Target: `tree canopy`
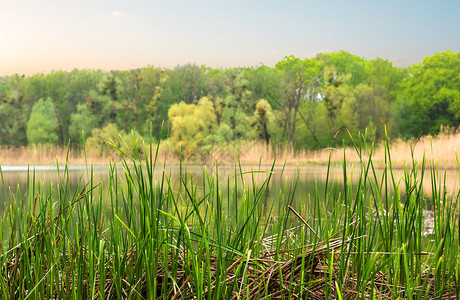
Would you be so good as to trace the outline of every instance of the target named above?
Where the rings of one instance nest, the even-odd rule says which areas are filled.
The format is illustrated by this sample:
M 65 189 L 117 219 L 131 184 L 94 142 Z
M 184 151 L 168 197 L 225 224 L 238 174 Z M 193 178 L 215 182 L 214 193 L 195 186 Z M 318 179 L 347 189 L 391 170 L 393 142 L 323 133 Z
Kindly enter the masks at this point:
M 82 131 L 87 138 L 96 137 L 103 139 L 114 134 L 125 136 L 133 130 L 138 138 L 158 137 L 163 124 L 171 124 L 169 139 L 174 150 L 190 156 L 211 149 L 214 145 L 239 141 L 258 140 L 268 145 L 286 147 L 294 151 L 306 149 L 318 149 L 337 145 L 344 136 L 344 127 L 354 134 L 368 130 L 369 137 L 378 142 L 385 135 L 379 119 L 389 124 L 391 137 L 411 138 L 423 134 L 437 134 L 442 126 L 460 127 L 460 53 L 445 51 L 426 58 L 419 64 L 405 68 L 395 68 L 390 61 L 379 58 L 370 60 L 342 51 L 304 59 L 288 55 L 273 67 L 263 65 L 241 68 L 216 69 L 191 64 L 165 69 L 148 66 L 144 68 L 106 72 L 95 70 L 54 71 L 47 75 L 39 74 L 27 77 L 17 75 L 0 78 L 0 145 L 18 146 L 37 143 L 66 144 L 70 141 L 73 148 L 82 144 Z
M 52 102 L 50 97 L 45 100 L 41 99 L 37 102 L 33 106 L 29 121 L 27 123 L 27 139 L 30 144 L 37 144 L 58 143 L 58 136 L 57 132 L 58 128 L 58 124 L 56 115 L 53 103 Z

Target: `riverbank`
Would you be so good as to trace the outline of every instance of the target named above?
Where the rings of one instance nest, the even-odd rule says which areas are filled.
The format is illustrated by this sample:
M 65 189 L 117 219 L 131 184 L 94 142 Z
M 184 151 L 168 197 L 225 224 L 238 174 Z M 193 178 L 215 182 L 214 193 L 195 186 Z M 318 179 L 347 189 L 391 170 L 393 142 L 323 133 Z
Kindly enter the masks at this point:
M 26 190 L 7 190 L 12 200 L 0 219 L 0 299 L 230 299 L 393 299 L 460 298 L 459 224 L 460 193 L 446 193 L 442 176 L 434 169 L 431 184 L 435 187 L 428 202 L 423 186 L 423 173 L 416 168 L 405 170 L 405 177 L 394 181 L 392 167 L 386 172 L 378 172 L 359 163 L 356 170 L 363 175 L 357 178 L 351 177 L 340 184 L 330 177 L 330 168 L 326 168 L 326 186 L 316 189 L 314 195 L 324 194 L 323 201 L 312 196 L 312 201 L 294 201 L 294 195 L 299 187 L 299 179 L 291 178 L 275 191 L 273 201 L 265 202 L 273 176 L 281 176 L 270 167 L 247 172 L 245 176 L 237 169 L 233 175 L 222 179 L 217 169 L 202 171 L 202 180 L 197 181 L 192 173 L 180 172 L 175 179 L 167 172 L 161 172 L 162 158 L 147 155 L 147 160 L 139 156 L 125 162 L 123 170 L 112 168 L 103 182 L 82 178 L 76 187 L 70 188 L 68 169 L 59 174 L 59 184 L 44 185 L 29 176 Z M 254 181 L 254 176 L 266 175 L 261 182 Z M 109 193 L 97 193 L 106 185 Z M 343 178 L 347 177 L 348 171 L 344 168 Z M 56 201 L 50 197 L 58 194 Z
M 231 164 L 236 160 L 240 161 L 242 165 L 252 166 L 263 165 L 271 165 L 276 158 L 277 163 L 294 166 L 299 165 L 327 165 L 330 157 L 333 164 L 340 164 L 345 156 L 348 163 L 359 163 L 359 156 L 354 148 L 339 149 L 331 148 L 313 151 L 307 150 L 293 152 L 282 149 L 275 149 L 262 143 L 248 141 L 248 142 L 223 145 L 200 155 L 196 155 L 182 160 L 188 165 L 211 165 L 217 161 L 222 165 Z M 68 161 L 68 165 L 86 165 L 87 163 L 97 165 L 107 165 L 109 161 L 120 161 L 120 155 L 115 151 L 96 153 L 90 149 L 86 149 L 86 157 L 83 149 L 70 148 L 57 146 L 37 145 L 33 145 L 26 147 L 0 147 L 0 165 L 55 165 L 56 161 L 63 162 Z M 422 161 L 423 157 L 428 161 L 434 161 L 441 169 L 458 169 L 456 152 L 460 149 L 460 133 L 440 134 L 434 137 L 424 136 L 418 140 L 404 141 L 400 140 L 392 141 L 390 145 L 392 163 L 394 168 L 401 168 L 412 160 L 412 156 L 417 161 Z M 158 157 L 168 164 L 178 164 L 180 160 L 178 155 L 173 152 L 167 140 L 160 144 Z M 374 151 L 372 157 L 375 167 L 382 168 L 385 164 L 385 157 L 384 142 L 374 144 Z M 369 155 L 371 146 L 368 144 L 364 157 Z

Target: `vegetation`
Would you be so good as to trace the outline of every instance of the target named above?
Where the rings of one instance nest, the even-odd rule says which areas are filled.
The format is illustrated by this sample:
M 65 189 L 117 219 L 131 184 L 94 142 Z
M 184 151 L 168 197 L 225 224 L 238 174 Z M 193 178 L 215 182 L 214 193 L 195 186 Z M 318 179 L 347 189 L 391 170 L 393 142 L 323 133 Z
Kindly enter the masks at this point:
M 267 146 L 266 142 L 260 141 L 224 143 L 230 134 L 229 127 L 224 127 L 218 129 L 215 134 L 207 137 L 201 151 L 205 155 L 195 160 L 189 160 L 189 164 L 213 165 L 216 161 L 208 157 L 218 158 L 220 165 L 232 165 L 234 161 L 238 160 L 245 166 L 271 165 L 276 157 L 277 167 L 285 164 L 290 166 L 327 165 L 330 158 L 334 165 L 340 165 L 345 151 L 348 164 L 355 164 L 361 162 L 353 146 L 340 149 L 334 149 L 304 150 L 293 152 L 286 148 Z M 0 162 L 4 165 L 53 165 L 57 160 L 61 162 L 67 161 L 69 165 L 75 165 L 84 166 L 88 160 L 96 165 L 107 165 L 108 160 L 120 162 L 120 154 L 112 147 L 107 147 L 109 141 L 113 142 L 130 154 L 134 154 L 134 148 L 128 143 L 124 143 L 121 139 L 128 140 L 132 138 L 132 134 L 120 134 L 112 124 L 86 141 L 86 150 L 73 147 L 44 144 L 37 144 L 19 147 L 0 146 Z M 391 141 L 392 164 L 394 168 L 403 169 L 404 165 L 412 160 L 412 156 L 417 160 L 422 160 L 425 155 L 430 159 L 435 160 L 440 168 L 455 170 L 457 166 L 455 149 L 460 149 L 460 130 L 451 128 L 443 127 L 440 133 L 435 136 L 426 135 L 416 140 L 403 140 L 399 139 Z M 180 158 L 172 148 L 168 140 L 162 140 L 159 149 L 159 154 L 167 165 L 176 165 Z M 385 149 L 382 142 L 375 144 L 373 159 L 374 166 L 379 169 L 385 167 Z M 133 134 L 138 144 L 138 151 L 141 151 L 142 139 L 138 134 Z M 252 134 L 256 133 L 261 127 L 255 123 L 251 130 Z M 368 130 L 368 138 L 375 136 L 375 130 Z M 452 176 L 448 180 L 456 182 L 456 176 Z
M 0 145 L 17 147 L 40 143 L 48 143 L 66 146 L 70 139 L 71 147 L 77 149 L 82 146 L 82 131 L 86 138 L 100 134 L 111 125 L 123 136 L 133 130 L 138 137 L 158 136 L 162 124 L 171 124 L 169 139 L 177 156 L 181 150 L 186 157 L 195 159 L 229 144 L 259 141 L 277 149 L 283 148 L 293 152 L 320 149 L 344 144 L 351 146 L 344 127 L 354 134 L 368 129 L 370 140 L 382 141 L 384 137 L 379 118 L 388 123 L 393 139 L 398 137 L 406 139 L 423 135 L 436 135 L 442 126 L 458 127 L 460 123 L 459 105 L 460 101 L 460 53 L 448 51 L 425 58 L 420 64 L 403 69 L 394 67 L 391 62 L 381 59 L 367 60 L 344 51 L 319 55 L 309 60 L 288 56 L 272 67 L 262 65 L 245 68 L 214 69 L 203 66 L 189 65 L 179 66 L 173 69 L 162 69 L 151 66 L 134 70 L 105 72 L 88 70 L 58 71 L 26 77 L 18 75 L 0 78 Z M 41 105 L 40 98 L 48 105 L 42 114 L 34 113 Z M 43 133 L 33 133 L 37 128 L 37 122 L 45 129 Z M 112 151 L 106 143 L 100 153 Z
M 263 202 L 273 177 L 283 175 L 272 167 L 244 173 L 239 163 L 235 164 L 234 174 L 222 180 L 217 169 L 203 169 L 203 179 L 199 181 L 181 164 L 178 180 L 171 178 L 163 167 L 158 148 L 151 146 L 140 154 L 135 141 L 133 157 L 122 151 L 123 181 L 115 165 L 111 165 L 108 178 L 100 183 L 93 182 L 91 166 L 87 178 L 83 175 L 78 187 L 69 192 L 68 169 L 60 174 L 60 183 L 56 186 L 43 186 L 31 172 L 26 189 L 9 190 L 11 202 L 0 220 L 0 298 L 5 299 L 89 298 L 94 299 L 204 299 L 272 299 L 285 298 L 334 299 L 365 298 L 394 299 L 459 298 L 460 193 L 449 194 L 434 162 L 430 169 L 432 192 L 428 198 L 423 189 L 423 182 L 427 180 L 424 159 L 406 165 L 402 179 L 394 177 L 388 136 L 385 135 L 385 167 L 383 173 L 376 172 L 372 160 L 374 147 L 367 148 L 367 134 L 351 142 L 359 158 L 358 177 L 353 181 L 344 156 L 343 163 L 343 185 L 326 178 L 326 187 L 310 195 L 313 201 L 293 203 L 298 182 L 296 178 L 287 180 L 284 189 L 275 192 L 278 198 L 267 206 Z M 433 214 L 433 227 L 427 226 L 427 210 Z M 266 176 L 262 183 L 255 180 L 258 175 Z M 104 193 L 103 184 L 109 189 Z
M 57 120 L 54 109 L 54 106 L 49 97 L 44 102 L 42 98 L 33 106 L 30 118 L 27 124 L 27 138 L 30 143 L 34 144 L 38 144 L 57 143 L 58 139 L 57 131 L 58 127 Z

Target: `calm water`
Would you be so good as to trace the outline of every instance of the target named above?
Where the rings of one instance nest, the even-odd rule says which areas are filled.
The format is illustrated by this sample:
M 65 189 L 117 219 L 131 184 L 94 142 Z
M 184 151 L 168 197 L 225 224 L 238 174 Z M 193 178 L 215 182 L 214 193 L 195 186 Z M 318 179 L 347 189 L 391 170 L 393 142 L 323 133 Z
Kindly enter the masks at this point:
M 38 188 L 44 188 L 45 194 L 55 199 L 58 197 L 57 193 L 49 194 L 50 186 L 55 190 L 60 183 L 65 184 L 62 180 L 68 180 L 68 194 L 79 193 L 90 180 L 90 170 L 83 166 L 69 166 L 68 177 L 63 176 L 65 168 L 60 168 L 44 166 L 29 167 L 23 166 L 2 166 L 2 177 L 0 191 L 0 213 L 2 213 L 11 201 L 15 199 L 27 197 L 27 194 L 36 194 Z M 283 171 L 282 167 L 275 168 L 265 201 L 267 205 L 278 198 L 281 190 L 291 187 L 298 175 L 299 180 L 294 196 L 294 201 L 298 204 L 309 204 L 315 197 L 315 190 L 317 186 L 319 201 L 323 198 L 326 185 L 327 166 L 304 166 L 299 168 L 293 167 L 286 167 Z M 93 167 L 93 185 L 102 182 L 102 191 L 107 190 L 109 167 Z M 343 168 L 334 166 L 330 171 L 328 190 L 332 184 L 336 184 L 338 193 L 343 190 Z M 223 190 L 223 195 L 227 194 L 226 178 L 231 178 L 231 185 L 234 181 L 234 166 L 220 166 L 219 171 L 219 178 L 222 185 L 219 189 Z M 449 171 L 446 175 L 447 192 L 454 192 L 458 185 L 459 177 L 457 171 Z M 186 171 L 189 179 L 191 174 L 199 186 L 202 181 L 203 166 L 189 166 Z M 245 183 L 250 185 L 253 181 L 260 185 L 267 177 L 269 173 L 244 174 Z M 169 174 L 172 182 L 173 189 L 179 185 L 179 166 L 168 166 L 165 171 Z M 431 188 L 429 173 L 424 180 L 424 188 L 426 193 L 430 193 Z M 122 187 L 125 183 L 122 169 L 118 168 L 119 183 Z M 207 172 L 215 174 L 215 168 L 207 167 Z M 400 178 L 402 171 L 396 171 L 396 181 Z M 349 177 L 357 175 L 352 173 L 352 168 L 348 168 Z M 269 171 L 271 167 L 262 167 L 261 171 Z M 157 181 L 162 170 L 157 168 Z M 36 184 L 33 188 L 31 183 L 35 177 Z M 251 168 L 244 168 L 243 172 L 251 171 Z

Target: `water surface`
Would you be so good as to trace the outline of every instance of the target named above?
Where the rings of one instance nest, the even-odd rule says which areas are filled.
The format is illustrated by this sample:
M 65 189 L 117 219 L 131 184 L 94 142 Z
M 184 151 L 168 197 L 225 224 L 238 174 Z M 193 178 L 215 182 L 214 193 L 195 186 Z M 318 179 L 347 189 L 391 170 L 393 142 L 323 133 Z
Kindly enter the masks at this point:
M 108 188 L 109 166 L 96 166 L 91 169 L 84 166 L 68 166 L 67 172 L 65 166 L 1 166 L 0 211 L 1 214 L 12 200 L 24 199 L 32 193 L 35 195 L 39 189 L 44 190 L 47 195 L 53 199 L 58 197 L 57 193 L 49 193 L 60 185 L 67 187 L 67 196 L 81 192 L 86 185 L 101 183 L 100 187 L 104 193 Z M 320 201 L 324 201 L 324 195 L 334 187 L 337 193 L 343 192 L 343 184 L 344 178 L 342 166 L 334 166 L 329 169 L 329 176 L 327 166 L 282 167 L 275 167 L 264 201 L 267 206 L 280 196 L 280 191 L 294 191 L 294 203 L 299 204 L 308 204 L 316 198 Z M 172 188 L 178 189 L 180 173 L 184 177 L 197 183 L 199 188 L 203 181 L 203 174 L 217 174 L 215 167 L 189 166 L 180 170 L 179 166 L 156 167 L 154 180 L 160 182 L 162 171 L 170 176 Z M 220 166 L 218 170 L 219 181 L 223 195 L 229 194 L 227 180 L 230 180 L 230 187 L 235 181 L 235 172 L 237 182 L 241 184 L 240 171 L 238 167 L 235 171 L 235 166 Z M 258 168 L 243 167 L 242 168 L 245 185 L 252 186 L 253 181 L 256 185 L 260 185 L 269 177 L 270 166 Z M 457 171 L 446 171 L 446 192 L 455 193 L 458 185 L 459 177 Z M 349 183 L 352 177 L 355 190 L 359 168 L 350 166 L 347 169 L 347 179 Z M 426 172 L 424 179 L 424 191 L 428 199 L 431 192 L 430 172 Z M 124 172 L 122 168 L 117 168 L 120 188 L 125 184 Z M 395 170 L 395 181 L 402 181 L 403 170 Z M 377 176 L 381 178 L 383 170 L 379 170 Z M 440 175 L 444 178 L 444 172 Z M 328 184 L 326 189 L 326 179 Z M 401 183 L 401 188 L 405 185 Z

